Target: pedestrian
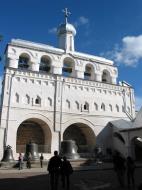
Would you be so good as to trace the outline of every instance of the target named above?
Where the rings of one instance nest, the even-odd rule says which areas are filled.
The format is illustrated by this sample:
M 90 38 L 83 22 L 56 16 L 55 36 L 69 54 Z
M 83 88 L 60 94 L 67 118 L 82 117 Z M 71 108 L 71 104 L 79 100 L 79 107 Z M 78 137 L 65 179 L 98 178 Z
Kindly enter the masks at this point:
M 19 170 L 23 169 L 23 157 L 22 153 L 19 153 L 18 162 Z
M 73 169 L 69 161 L 68 159 L 67 161 L 67 159 L 64 155 L 62 163 L 61 171 L 62 179 L 61 177 L 62 181 L 62 185 L 63 189 L 67 188 L 65 189 L 69 190 L 70 186 L 70 176 L 73 172 Z
M 127 178 L 128 186 L 130 186 L 131 182 L 134 187 L 135 185 L 134 174 L 135 168 L 135 164 L 133 160 L 130 156 L 128 156 L 126 162 L 127 174 Z
M 41 169 L 43 166 L 43 160 L 44 158 L 42 152 L 41 154 L 40 159 L 40 163 Z
M 124 187 L 125 171 L 126 167 L 125 166 L 125 159 L 121 156 L 119 152 L 115 152 L 115 155 L 113 157 L 114 171 L 115 169 L 118 179 L 119 182 L 121 187 Z
M 31 169 L 31 154 L 29 152 L 29 155 L 27 157 L 27 168 Z
M 58 183 L 60 172 L 61 167 L 62 163 L 61 159 L 58 154 L 58 151 L 54 151 L 54 156 L 52 157 L 51 158 L 49 161 L 47 169 L 49 171 L 50 179 L 51 190 L 57 190 L 58 188 Z

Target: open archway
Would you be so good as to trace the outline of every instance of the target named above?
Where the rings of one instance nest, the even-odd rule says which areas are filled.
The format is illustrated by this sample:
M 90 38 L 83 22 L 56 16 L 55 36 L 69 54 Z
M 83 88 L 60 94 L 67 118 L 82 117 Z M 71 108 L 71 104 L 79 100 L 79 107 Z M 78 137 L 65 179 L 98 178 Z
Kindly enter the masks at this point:
M 86 156 L 84 155 L 92 152 L 92 150 L 94 150 L 96 142 L 96 138 L 94 133 L 92 129 L 90 127 L 85 124 L 81 123 L 76 123 L 74 124 L 73 124 L 66 128 L 66 129 L 63 134 L 63 140 L 73 140 L 75 141 L 78 148 L 78 153 L 83 154 L 81 155 Z
M 51 152 L 51 132 L 47 124 L 41 120 L 37 119 L 29 119 L 24 121 L 23 121 L 18 128 L 17 132 L 16 147 L 16 152 L 25 152 L 26 144 L 30 143 L 28 142 L 33 142 L 37 144 L 38 146 L 38 151 L 41 152 L 47 153 Z

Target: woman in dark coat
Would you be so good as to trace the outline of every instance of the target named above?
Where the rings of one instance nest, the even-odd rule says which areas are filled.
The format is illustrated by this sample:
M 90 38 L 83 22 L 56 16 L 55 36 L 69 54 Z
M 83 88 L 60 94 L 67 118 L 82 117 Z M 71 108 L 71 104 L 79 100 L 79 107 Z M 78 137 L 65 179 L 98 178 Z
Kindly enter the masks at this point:
M 69 161 L 70 160 L 67 160 L 65 156 L 63 158 L 61 170 L 62 180 L 62 187 L 65 188 L 65 185 L 68 190 L 69 190 L 70 184 L 70 176 L 73 172 L 73 169 Z

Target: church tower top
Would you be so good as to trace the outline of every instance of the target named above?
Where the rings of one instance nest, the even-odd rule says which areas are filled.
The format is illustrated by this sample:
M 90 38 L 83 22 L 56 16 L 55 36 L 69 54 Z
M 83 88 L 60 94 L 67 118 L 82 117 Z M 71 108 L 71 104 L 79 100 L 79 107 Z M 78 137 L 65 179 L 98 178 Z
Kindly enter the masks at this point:
M 69 12 L 67 8 L 66 8 L 61 11 L 64 13 L 65 19 L 65 24 L 67 24 L 67 22 L 68 24 L 67 19 L 71 13 Z
M 65 23 L 60 24 L 60 25 L 57 30 L 57 34 L 59 39 L 59 48 L 64 49 L 66 51 L 74 51 L 74 37 L 76 34 L 76 30 L 74 26 L 72 24 L 68 23 L 68 18 L 71 13 L 69 12 L 67 8 L 66 8 L 63 10 L 65 18 Z

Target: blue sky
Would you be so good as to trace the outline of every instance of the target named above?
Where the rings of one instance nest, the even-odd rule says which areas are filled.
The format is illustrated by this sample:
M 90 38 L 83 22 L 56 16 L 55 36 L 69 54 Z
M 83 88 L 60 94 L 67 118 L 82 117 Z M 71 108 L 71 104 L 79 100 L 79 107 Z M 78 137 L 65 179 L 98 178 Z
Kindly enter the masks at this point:
M 77 30 L 77 34 L 75 40 L 75 47 L 77 51 L 92 54 L 99 56 L 100 55 L 113 60 L 118 67 L 119 73 L 118 81 L 124 80 L 131 84 L 134 88 L 135 92 L 137 107 L 142 104 L 142 28 L 142 13 L 141 9 L 142 5 L 142 0 L 69 0 L 22 0 L 24 1 L 14 0 L 10 1 L 6 0 L 1 0 L 0 5 L 1 8 L 0 13 L 0 32 L 3 36 L 3 40 L 0 44 L 0 53 L 2 56 L 7 43 L 13 38 L 18 38 L 26 40 L 48 44 L 55 46 L 57 46 L 56 28 L 64 19 L 62 11 L 63 8 L 68 7 L 69 11 L 72 13 L 69 19 L 69 22 L 74 24 Z M 0 68 L 0 75 L 3 75 L 3 64 L 1 61 Z

